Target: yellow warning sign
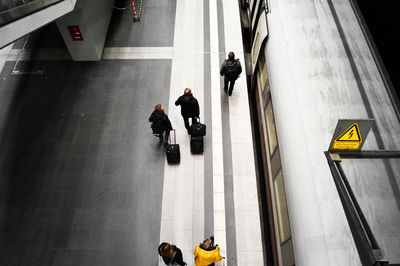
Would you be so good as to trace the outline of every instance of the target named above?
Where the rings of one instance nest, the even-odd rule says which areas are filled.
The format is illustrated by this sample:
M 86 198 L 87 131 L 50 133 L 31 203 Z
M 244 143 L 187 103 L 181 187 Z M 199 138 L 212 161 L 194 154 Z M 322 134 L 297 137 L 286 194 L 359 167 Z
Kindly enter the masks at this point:
M 352 125 L 343 133 L 337 138 L 335 140 L 332 146 L 333 149 L 358 149 L 362 141 L 362 140 L 359 128 L 357 123 L 355 123 Z

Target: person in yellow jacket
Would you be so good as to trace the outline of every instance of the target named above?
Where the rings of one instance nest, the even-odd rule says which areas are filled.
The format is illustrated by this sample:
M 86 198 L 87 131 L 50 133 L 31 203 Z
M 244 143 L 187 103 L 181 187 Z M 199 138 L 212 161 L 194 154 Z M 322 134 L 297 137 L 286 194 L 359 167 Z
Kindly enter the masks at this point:
M 205 266 L 214 265 L 215 260 L 216 261 L 220 261 L 224 258 L 219 254 L 220 247 L 219 249 L 218 245 L 214 246 L 212 245 L 213 241 L 212 237 L 203 241 L 203 244 L 199 243 L 194 250 L 195 261 L 195 265 L 198 266 Z

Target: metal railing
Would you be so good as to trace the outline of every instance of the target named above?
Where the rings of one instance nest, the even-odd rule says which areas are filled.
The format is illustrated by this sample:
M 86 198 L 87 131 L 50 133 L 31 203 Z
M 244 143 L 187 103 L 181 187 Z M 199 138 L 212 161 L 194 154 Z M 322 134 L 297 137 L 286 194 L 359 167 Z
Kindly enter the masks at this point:
M 363 213 L 351 186 L 350 185 L 341 164 L 342 159 L 393 159 L 400 158 L 400 151 L 392 151 L 379 150 L 375 151 L 326 151 L 325 154 L 340 198 L 345 212 L 356 247 L 358 251 L 361 262 L 363 266 L 399 266 L 400 264 L 390 264 L 378 243 Z

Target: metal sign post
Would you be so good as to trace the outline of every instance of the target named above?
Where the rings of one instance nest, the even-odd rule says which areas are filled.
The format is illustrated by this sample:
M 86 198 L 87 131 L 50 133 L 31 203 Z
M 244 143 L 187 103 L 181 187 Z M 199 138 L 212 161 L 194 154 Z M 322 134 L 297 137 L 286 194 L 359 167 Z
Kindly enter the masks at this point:
M 329 146 L 329 149 L 325 153 L 331 173 L 337 189 L 351 232 L 363 266 L 398 266 L 399 264 L 393 264 L 389 263 L 384 251 L 380 246 L 374 235 L 362 210 L 355 194 L 347 178 L 344 170 L 341 165 L 342 160 L 347 159 L 389 159 L 400 158 L 400 151 L 388 150 L 374 150 L 362 151 L 361 149 L 374 122 L 374 119 L 360 119 L 356 120 L 339 120 Z

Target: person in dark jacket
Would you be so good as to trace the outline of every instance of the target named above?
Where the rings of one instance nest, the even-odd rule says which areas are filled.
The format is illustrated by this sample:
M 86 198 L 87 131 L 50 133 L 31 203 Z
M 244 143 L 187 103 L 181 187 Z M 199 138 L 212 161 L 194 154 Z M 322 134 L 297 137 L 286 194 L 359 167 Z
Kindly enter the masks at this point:
M 242 71 L 242 68 L 239 59 L 235 59 L 235 55 L 233 52 L 229 52 L 228 57 L 229 58 L 225 60 L 221 66 L 220 73 L 221 76 L 224 76 L 224 90 L 227 94 L 228 92 L 228 86 L 229 88 L 229 96 L 231 96 L 236 79 L 237 79 Z
M 158 250 L 159 254 L 162 258 L 165 264 L 168 265 L 176 265 L 174 264 L 183 265 L 187 265 L 183 260 L 183 258 L 181 250 L 174 245 L 171 244 L 166 242 L 164 242 L 159 245 Z
M 163 135 L 165 131 L 165 137 L 164 141 L 165 145 L 168 141 L 169 133 L 170 130 L 172 130 L 172 126 L 170 121 L 168 117 L 164 112 L 164 107 L 160 104 L 155 105 L 155 110 L 154 110 L 149 118 L 149 122 L 152 122 L 151 126 L 154 135 L 158 135 L 160 139 L 161 143 L 163 140 Z
M 180 105 L 181 107 L 181 114 L 183 118 L 185 126 L 188 132 L 190 135 L 190 131 L 189 118 L 192 118 L 192 123 L 193 125 L 193 121 L 199 117 L 199 105 L 197 99 L 192 95 L 191 90 L 190 88 L 186 88 L 183 95 L 179 97 L 175 103 L 176 106 Z

